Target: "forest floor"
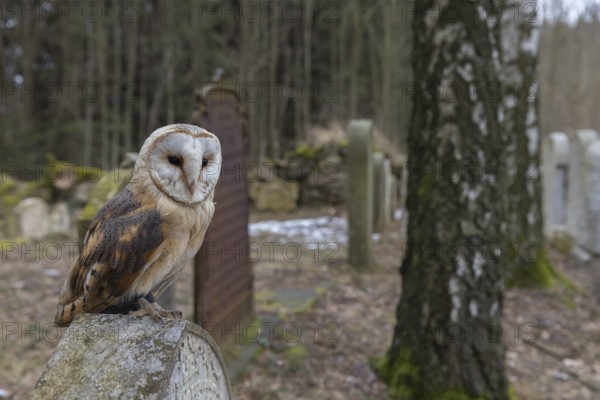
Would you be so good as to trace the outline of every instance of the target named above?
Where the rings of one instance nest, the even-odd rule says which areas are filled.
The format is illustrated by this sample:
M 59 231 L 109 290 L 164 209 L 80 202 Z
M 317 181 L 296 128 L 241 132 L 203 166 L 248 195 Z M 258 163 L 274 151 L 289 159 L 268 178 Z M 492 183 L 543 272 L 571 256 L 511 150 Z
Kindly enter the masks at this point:
M 345 233 L 337 218 L 327 218 L 324 223 L 326 230 L 309 228 L 310 237 L 303 231 L 290 228 L 254 231 L 251 241 L 263 249 L 254 265 L 255 285 L 255 306 L 259 320 L 239 328 L 235 341 L 259 343 L 260 351 L 233 387 L 236 399 L 387 399 L 386 388 L 370 369 L 369 358 L 383 355 L 391 341 L 400 289 L 399 267 L 403 240 L 399 221 L 379 237 L 374 246 L 375 266 L 371 272 L 357 273 L 346 265 Z M 519 398 L 531 400 L 600 398 L 600 260 L 583 265 L 553 250 L 550 255 L 556 267 L 571 279 L 577 289 L 560 286 L 549 290 L 529 289 L 511 289 L 506 292 L 502 337 L 507 346 L 506 363 L 510 382 Z M 64 330 L 55 328 L 51 324 L 60 287 L 74 255 L 68 251 L 74 239 L 60 238 L 28 246 L 16 252 L 3 250 L 0 266 L 0 398 L 23 399 L 36 383 Z M 186 318 L 191 316 L 191 271 L 188 267 L 177 284 L 177 301 Z M 265 226 L 277 226 L 273 220 L 309 218 L 327 215 L 327 210 L 301 210 L 283 215 L 253 214 L 250 222 L 270 220 Z M 258 341 L 252 333 L 252 326 L 261 326 L 264 337 Z M 276 242 L 270 253 L 263 245 Z M 314 242 L 326 244 L 315 250 Z

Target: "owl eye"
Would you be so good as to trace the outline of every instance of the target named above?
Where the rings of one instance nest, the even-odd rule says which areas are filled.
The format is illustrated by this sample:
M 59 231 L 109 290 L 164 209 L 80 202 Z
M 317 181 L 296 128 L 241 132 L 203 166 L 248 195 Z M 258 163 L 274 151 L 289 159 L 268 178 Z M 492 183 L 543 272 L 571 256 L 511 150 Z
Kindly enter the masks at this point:
M 203 158 L 202 161 L 202 166 L 203 168 L 207 166 L 208 162 L 208 159 L 207 158 Z
M 180 157 L 174 156 L 168 156 L 168 160 L 170 164 L 177 166 L 181 165 L 182 164 L 182 160 Z

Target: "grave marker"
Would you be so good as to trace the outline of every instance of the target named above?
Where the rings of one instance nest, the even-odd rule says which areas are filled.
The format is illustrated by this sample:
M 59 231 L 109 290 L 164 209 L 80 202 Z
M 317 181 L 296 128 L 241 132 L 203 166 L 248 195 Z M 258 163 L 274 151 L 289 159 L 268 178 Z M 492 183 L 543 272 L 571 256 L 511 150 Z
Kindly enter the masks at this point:
M 372 147 L 372 123 L 368 120 L 354 120 L 349 123 L 348 134 L 349 138 L 348 151 L 348 171 L 349 197 L 347 201 L 349 224 L 349 239 L 348 250 L 349 264 L 358 269 L 367 270 L 371 268 L 372 262 L 373 203 L 373 170 Z
M 567 221 L 568 179 L 569 169 L 570 147 L 569 138 L 567 134 L 562 132 L 553 132 L 545 137 L 542 150 L 542 160 L 544 223 L 544 230 L 547 237 L 551 237 L 556 233 L 566 231 Z
M 568 175 L 567 222 L 567 231 L 579 244 L 588 243 L 590 239 L 588 237 L 586 217 L 587 203 L 585 194 L 590 190 L 588 183 L 584 176 L 585 169 L 583 164 L 585 159 L 585 155 L 588 148 L 599 139 L 597 132 L 590 130 L 581 130 L 576 132 L 572 142 L 570 156 L 570 163 Z

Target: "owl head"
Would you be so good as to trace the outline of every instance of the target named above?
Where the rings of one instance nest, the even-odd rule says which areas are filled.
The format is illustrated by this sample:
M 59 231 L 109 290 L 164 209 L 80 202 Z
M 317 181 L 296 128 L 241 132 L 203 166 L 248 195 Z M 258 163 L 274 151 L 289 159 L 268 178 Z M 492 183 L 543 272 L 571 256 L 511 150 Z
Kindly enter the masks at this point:
M 174 201 L 189 205 L 201 203 L 212 193 L 218 181 L 222 162 L 220 143 L 215 135 L 198 126 L 183 124 L 173 124 L 156 129 L 145 141 L 140 151 L 139 157 L 135 165 L 132 179 L 138 179 L 143 174 L 149 175 L 153 184 L 163 193 Z

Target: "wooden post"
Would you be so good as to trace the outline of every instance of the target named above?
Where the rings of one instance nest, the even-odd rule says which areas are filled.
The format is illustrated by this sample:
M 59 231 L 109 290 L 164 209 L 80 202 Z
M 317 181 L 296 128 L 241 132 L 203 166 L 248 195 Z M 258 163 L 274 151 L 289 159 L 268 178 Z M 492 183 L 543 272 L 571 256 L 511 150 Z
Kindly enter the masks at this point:
M 248 226 L 248 183 L 243 173 L 246 165 L 246 150 L 243 127 L 245 123 L 240 109 L 239 96 L 233 87 L 223 84 L 206 86 L 200 91 L 198 98 L 199 103 L 194 122 L 216 135 L 221 142 L 223 162 L 219 182 L 215 189 L 214 201 L 216 205 L 214 215 L 205 236 L 203 244 L 195 259 L 194 296 L 194 321 L 208 331 L 219 344 L 228 336 L 221 333 L 251 318 L 253 314 L 253 278 L 251 264 L 245 252 L 249 247 Z
M 373 203 L 373 171 L 372 148 L 372 123 L 368 120 L 354 120 L 349 124 L 348 133 L 349 137 L 348 156 L 349 196 L 347 201 L 349 224 L 349 264 L 358 269 L 367 270 L 371 268 L 372 262 Z

